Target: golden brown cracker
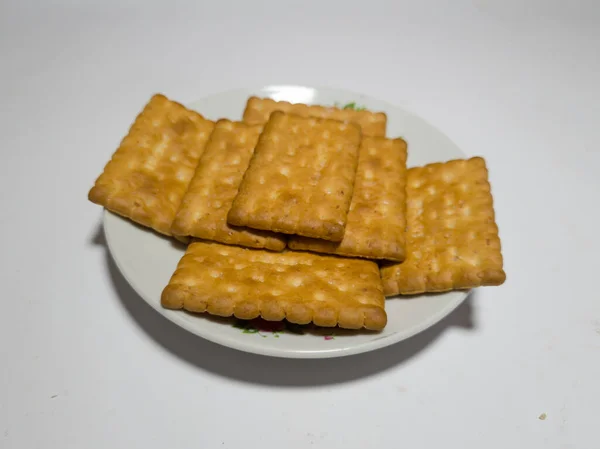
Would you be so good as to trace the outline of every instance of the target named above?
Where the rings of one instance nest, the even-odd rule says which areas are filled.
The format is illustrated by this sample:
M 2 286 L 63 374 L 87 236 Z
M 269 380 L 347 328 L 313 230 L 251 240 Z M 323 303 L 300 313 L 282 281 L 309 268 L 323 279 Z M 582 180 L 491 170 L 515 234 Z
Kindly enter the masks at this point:
M 228 214 L 228 222 L 232 225 L 319 238 L 335 241 L 342 240 L 351 199 L 356 171 L 361 134 L 359 126 L 328 119 L 306 118 L 276 111 L 272 115 L 260 137 L 249 167 L 245 174 L 238 193 Z
M 231 226 L 227 222 L 227 216 L 249 163 L 262 129 L 259 125 L 254 126 L 228 120 L 219 120 L 217 123 L 199 163 L 194 176 L 182 201 L 171 230 L 174 235 L 195 237 L 230 244 L 281 251 L 285 248 L 285 236 L 271 232 Z
M 103 206 L 107 209 L 166 235 L 170 235 L 170 229 L 176 213 L 214 126 L 213 122 L 158 93 L 153 96 L 131 126 L 128 134 L 123 140 L 88 195 L 89 200 Z
M 384 308 L 384 298 L 378 267 L 374 262 L 361 259 L 348 259 L 287 251 L 281 253 L 223 245 L 211 242 L 193 242 L 188 248 L 161 297 L 162 306 L 172 309 L 185 309 L 192 312 L 207 312 L 214 315 L 251 319 L 258 317 L 271 321 L 287 320 L 299 324 L 313 323 L 320 326 L 380 330 L 386 325 L 387 317 Z
M 466 289 L 488 285 L 501 285 L 505 280 L 501 244 L 495 219 L 492 196 L 485 161 L 478 156 L 467 160 L 455 160 L 444 163 L 436 163 L 408 170 L 407 183 L 407 230 L 406 237 L 407 257 L 403 263 L 381 267 L 381 273 L 386 296 L 401 294 L 416 294 L 426 292 L 440 292 L 456 289 Z
M 305 117 L 310 117 L 325 118 L 354 123 L 360 126 L 364 136 L 374 136 L 385 137 L 386 133 L 387 117 L 385 113 L 381 112 L 373 112 L 366 110 L 356 110 L 352 108 L 346 108 L 328 107 L 317 105 L 309 105 L 297 103 L 293 104 L 285 101 L 277 101 L 267 98 L 260 98 L 253 96 L 248 99 L 244 113 L 243 120 L 247 123 L 257 125 L 264 125 L 269 119 L 272 112 L 276 111 L 280 111 Z
M 335 242 L 296 236 L 291 237 L 288 242 L 289 248 L 297 250 L 305 250 L 349 256 L 400 261 L 405 259 L 406 197 L 406 175 L 407 143 L 402 139 L 391 139 L 372 137 L 367 137 L 362 139 L 354 189 L 343 240 L 339 242 Z

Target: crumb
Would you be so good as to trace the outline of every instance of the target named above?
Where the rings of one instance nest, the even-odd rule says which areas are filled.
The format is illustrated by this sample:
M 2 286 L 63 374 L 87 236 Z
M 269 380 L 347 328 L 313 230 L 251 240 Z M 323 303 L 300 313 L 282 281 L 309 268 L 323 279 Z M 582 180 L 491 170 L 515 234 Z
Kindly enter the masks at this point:
M 49 398 L 53 399 L 59 396 L 56 394 L 53 395 Z
M 547 414 L 545 413 L 541 413 L 543 414 L 539 415 L 538 419 L 541 420 L 546 420 L 547 416 Z

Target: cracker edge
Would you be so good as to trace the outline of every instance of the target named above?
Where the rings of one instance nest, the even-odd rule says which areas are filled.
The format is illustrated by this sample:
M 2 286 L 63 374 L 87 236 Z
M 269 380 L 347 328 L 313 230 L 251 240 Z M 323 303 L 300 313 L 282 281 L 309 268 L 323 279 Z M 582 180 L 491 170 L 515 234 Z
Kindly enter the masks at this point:
M 255 150 L 250 161 L 248 170 L 245 173 L 231 208 L 227 216 L 227 222 L 232 225 L 245 227 L 289 235 L 298 235 L 335 242 L 340 242 L 344 235 L 348 212 L 352 199 L 355 181 L 355 176 L 349 189 L 351 193 L 346 213 L 346 219 L 343 226 L 336 224 L 332 224 L 325 226 L 327 222 L 318 228 L 328 231 L 320 234 L 314 234 L 304 231 L 301 235 L 297 229 L 292 231 L 280 227 L 272 226 L 269 228 L 248 224 L 248 218 L 249 214 L 240 214 L 241 207 L 236 205 L 242 185 L 243 185 L 248 172 L 257 153 Z M 269 124 L 272 123 L 271 119 L 275 116 L 282 116 L 289 115 L 305 119 L 306 117 L 299 116 L 295 114 L 289 114 L 282 111 L 274 111 L 270 116 L 269 120 L 266 124 L 256 146 L 258 148 Z M 358 130 L 361 139 L 358 143 L 355 172 L 358 166 L 360 143 L 362 140 L 362 131 L 360 126 L 354 123 L 347 123 L 347 125 L 354 127 Z M 325 121 L 335 121 L 345 123 L 334 119 L 313 117 L 318 120 Z
M 295 324 L 307 324 L 312 323 L 321 327 L 338 327 L 346 329 L 356 329 L 381 330 L 387 325 L 387 314 L 384 307 L 370 306 L 359 306 L 342 310 L 336 314 L 331 308 L 314 310 L 303 304 L 294 304 L 285 310 L 278 302 L 268 303 L 262 308 L 263 304 L 259 305 L 251 301 L 244 301 L 235 305 L 227 298 L 217 299 L 218 303 L 214 303 L 214 299 L 198 294 L 191 289 L 181 284 L 173 284 L 169 283 L 164 289 L 161 295 L 161 305 L 168 309 L 182 309 L 196 313 L 208 313 L 212 315 L 227 317 L 233 316 L 237 318 L 247 320 L 261 317 L 267 321 L 280 321 L 284 319 Z M 356 320 L 351 317 L 358 312 L 362 312 L 362 319 Z
M 106 204 L 110 198 L 108 192 L 97 184 L 100 178 L 104 173 L 109 164 L 113 161 L 114 157 L 121 148 L 125 140 L 131 133 L 139 120 L 146 115 L 148 106 L 155 100 L 163 100 L 180 107 L 191 113 L 196 115 L 206 121 L 211 121 L 199 113 L 186 107 L 182 104 L 169 98 L 161 93 L 155 93 L 149 99 L 130 125 L 127 132 L 122 138 L 117 147 L 112 153 L 110 158 L 105 164 L 101 172 L 96 178 L 94 184 L 90 189 L 87 196 L 88 201 L 101 206 L 105 209 L 113 213 L 128 219 L 146 228 L 152 229 L 160 234 L 170 237 L 176 237 L 171 233 L 170 229 L 162 229 L 150 223 L 150 218 L 146 215 L 141 216 L 134 211 L 111 207 L 109 208 Z
M 161 304 L 164 308 L 176 310 L 181 309 L 196 313 L 208 313 L 212 315 L 227 317 L 234 316 L 240 319 L 252 319 L 261 317 L 267 321 L 281 321 L 286 318 L 290 323 L 301 324 L 313 323 L 321 327 L 338 327 L 346 329 L 364 329 L 380 331 L 387 325 L 387 314 L 385 310 L 385 296 L 381 290 L 383 298 L 381 307 L 371 305 L 367 306 L 358 305 L 339 313 L 329 308 L 315 310 L 303 304 L 291 304 L 287 310 L 277 300 L 265 301 L 266 307 L 262 310 L 263 303 L 257 305 L 259 300 L 252 301 L 248 300 L 235 304 L 228 298 L 211 298 L 209 294 L 199 294 L 198 290 L 182 284 L 176 284 L 172 282 L 184 258 L 188 255 L 187 251 L 180 260 L 168 284 L 161 293 Z M 355 320 L 357 312 L 362 312 L 362 320 Z M 365 261 L 375 264 L 374 269 L 379 270 L 374 261 Z M 335 256 L 322 256 L 326 257 L 337 257 Z M 341 315 L 345 316 L 340 320 Z
M 469 158 L 449 160 L 445 162 L 437 162 L 413 168 L 423 168 L 434 165 L 442 165 L 456 161 L 464 160 L 482 163 L 482 167 L 486 174 L 486 180 L 490 188 L 490 195 L 492 199 L 491 207 L 495 226 L 498 229 L 497 236 L 499 243 L 500 268 L 496 269 L 486 270 L 475 273 L 475 276 L 480 279 L 487 279 L 489 280 L 475 284 L 463 285 L 454 283 L 450 287 L 438 288 L 427 288 L 431 278 L 426 273 L 422 277 L 425 288 L 400 291 L 398 279 L 385 279 L 381 275 L 384 294 L 387 297 L 402 295 L 400 296 L 408 296 L 429 293 L 442 293 L 452 291 L 459 291 L 470 290 L 474 288 L 490 286 L 498 286 L 503 284 L 506 280 L 506 274 L 504 270 L 504 262 L 502 252 L 502 241 L 500 237 L 499 228 L 496 221 L 496 216 L 494 204 L 494 200 L 486 160 L 482 157 L 477 156 Z M 390 264 L 392 266 L 401 265 L 402 263 L 397 264 Z
M 279 101 L 268 97 L 260 97 L 253 95 L 247 99 L 242 117 L 242 121 L 251 124 L 266 124 L 266 122 L 248 120 L 248 112 L 253 109 L 252 105 L 257 102 L 261 101 L 270 100 L 276 103 L 282 103 L 293 106 L 296 105 L 301 105 L 309 107 L 319 107 L 325 109 L 335 109 L 342 112 L 345 109 L 335 106 L 329 106 L 317 104 L 298 103 L 294 103 L 284 100 Z M 385 138 L 387 134 L 388 115 L 383 111 L 374 111 L 370 109 L 367 109 L 363 111 L 359 111 L 353 110 L 356 112 L 365 112 L 373 115 L 379 118 L 379 119 L 382 124 L 382 133 L 378 134 L 363 134 L 369 137 L 381 137 Z M 274 112 L 282 111 L 276 109 Z M 361 127 L 361 134 L 362 132 L 362 126 L 358 125 Z
M 247 248 L 264 249 L 276 252 L 281 252 L 287 247 L 287 236 L 284 234 L 278 234 L 275 232 L 271 232 L 272 236 L 261 236 L 265 241 L 265 246 L 258 246 L 247 244 L 243 244 L 236 242 L 226 242 L 218 240 L 209 239 L 203 236 L 194 235 L 190 233 L 183 232 L 178 219 L 179 213 L 181 209 L 181 204 L 175 215 L 175 219 L 171 225 L 170 230 L 172 236 L 183 243 L 188 243 L 195 240 L 204 241 L 212 241 L 226 245 L 238 246 Z M 204 151 L 199 160 L 192 178 L 190 184 L 192 183 L 203 160 L 206 149 L 211 143 L 214 137 L 214 133 L 211 133 L 206 143 Z M 221 118 L 214 122 L 215 124 L 214 130 L 219 122 L 240 123 L 247 127 L 254 127 L 260 125 L 254 125 L 241 121 L 226 119 Z M 254 231 L 254 228 L 243 227 L 250 232 Z M 244 171 L 240 185 L 245 175 Z M 188 192 L 186 191 L 182 200 Z M 269 232 L 262 230 L 258 230 L 264 232 Z M 250 159 L 251 162 L 253 154 Z
M 401 253 L 394 254 L 390 257 L 390 255 L 360 254 L 356 251 L 339 249 L 344 240 L 337 242 L 297 235 L 299 236 L 292 235 L 288 240 L 288 247 L 293 250 L 302 251 L 308 251 L 319 254 L 328 254 L 354 258 L 382 261 L 403 262 L 406 258 L 406 237 L 402 242 Z M 377 136 L 365 136 L 366 138 L 373 139 L 398 140 L 404 143 L 404 153 L 405 163 L 404 176 L 405 180 L 404 185 L 405 189 L 404 198 L 404 202 L 406 205 L 406 181 L 408 174 L 408 169 L 406 166 L 406 161 L 408 157 L 408 143 L 402 138 L 389 138 Z M 406 207 L 405 205 L 404 214 L 405 228 L 406 226 Z M 385 253 L 387 249 L 383 248 L 377 253 Z M 357 167 L 360 162 L 360 152 Z M 356 181 L 354 187 L 356 187 Z

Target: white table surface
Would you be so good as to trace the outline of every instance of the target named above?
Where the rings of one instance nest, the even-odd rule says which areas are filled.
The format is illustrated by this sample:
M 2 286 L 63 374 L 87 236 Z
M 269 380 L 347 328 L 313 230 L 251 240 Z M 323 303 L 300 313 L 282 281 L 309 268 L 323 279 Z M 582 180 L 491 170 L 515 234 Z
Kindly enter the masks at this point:
M 107 0 L 94 4 L 55 1 L 0 5 L 0 150 L 2 302 L 0 312 L 0 448 L 218 448 L 261 447 L 312 448 L 416 447 L 591 449 L 599 447 L 600 359 L 599 227 L 600 3 L 579 1 L 343 2 L 234 2 L 155 3 Z M 203 341 L 166 321 L 135 295 L 111 262 L 101 232 L 101 209 L 86 200 L 87 192 L 139 109 L 155 91 L 186 103 L 229 88 L 273 84 L 333 85 L 380 97 L 418 114 L 448 134 L 467 154 L 484 156 L 488 161 L 508 280 L 502 287 L 482 289 L 443 322 L 408 341 L 366 355 L 319 361 L 273 359 L 241 353 Z

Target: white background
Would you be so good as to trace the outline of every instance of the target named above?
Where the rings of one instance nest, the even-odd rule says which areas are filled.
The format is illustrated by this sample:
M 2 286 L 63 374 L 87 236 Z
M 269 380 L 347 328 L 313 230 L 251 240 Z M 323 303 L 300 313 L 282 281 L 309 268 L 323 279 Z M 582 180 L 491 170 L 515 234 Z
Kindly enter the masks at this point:
M 261 447 L 314 448 L 416 447 L 594 449 L 599 447 L 600 359 L 599 227 L 600 5 L 593 1 L 482 1 L 430 2 L 327 1 L 143 2 L 105 0 L 96 4 L 50 2 L 0 3 L 0 229 L 1 233 L 0 386 L 0 448 L 216 448 Z M 395 103 L 421 116 L 450 136 L 467 154 L 484 156 L 488 161 L 508 280 L 502 287 L 482 289 L 442 323 L 405 342 L 369 354 L 333 360 L 279 360 L 241 353 L 203 341 L 166 321 L 135 295 L 109 260 L 100 227 L 101 209 L 87 202 L 86 193 L 149 95 L 159 91 L 185 103 L 230 88 L 266 84 L 326 85 L 354 90 Z

